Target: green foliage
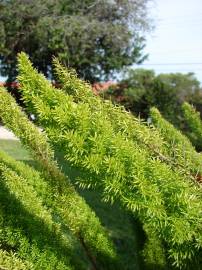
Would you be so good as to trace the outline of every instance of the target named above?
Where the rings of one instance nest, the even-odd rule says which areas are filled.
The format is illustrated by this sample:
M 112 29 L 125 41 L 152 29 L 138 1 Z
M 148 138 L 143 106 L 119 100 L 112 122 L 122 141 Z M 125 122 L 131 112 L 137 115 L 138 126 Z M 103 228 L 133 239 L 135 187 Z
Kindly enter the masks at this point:
M 10 81 L 13 81 L 16 76 L 16 61 L 17 53 L 23 50 L 28 53 L 36 66 L 48 76 L 51 76 L 51 61 L 52 55 L 58 56 L 66 65 L 75 68 L 80 76 L 92 82 L 101 80 L 120 70 L 124 67 L 136 63 L 142 62 L 144 58 L 142 50 L 144 46 L 144 37 L 145 33 L 150 27 L 150 20 L 147 12 L 148 8 L 147 6 L 148 0 L 134 1 L 130 0 L 124 1 L 116 1 L 77 0 L 72 1 L 62 0 L 58 1 L 52 0 L 37 0 L 33 1 L 15 0 L 9 1 L 3 0 L 0 4 L 1 13 L 0 18 L 0 46 L 1 74 L 8 76 Z
M 162 269 L 163 270 L 167 269 L 166 262 L 166 257 L 162 242 L 160 241 L 158 236 L 149 228 L 148 224 L 146 225 L 144 225 L 144 229 L 147 235 L 147 237 L 145 245 L 143 252 L 143 255 L 145 262 L 146 269 L 151 270 L 159 269 L 160 270 Z
M 0 114 L 2 119 L 6 126 L 12 130 L 21 140 L 22 143 L 31 150 L 35 158 L 38 162 L 43 171 L 45 178 L 53 189 L 52 194 L 54 194 L 52 199 L 56 201 L 56 208 L 59 214 L 65 223 L 79 240 L 83 244 L 90 254 L 92 253 L 95 258 L 99 253 L 99 260 L 102 261 L 102 255 L 108 262 L 110 265 L 110 260 L 114 260 L 116 255 L 111 242 L 107 238 L 106 233 L 102 227 L 99 220 L 85 202 L 84 199 L 79 196 L 67 178 L 62 174 L 53 158 L 53 152 L 46 140 L 45 135 L 38 130 L 27 118 L 23 112 L 19 108 L 12 97 L 2 88 L 0 93 L 1 97 L 0 103 L 1 105 Z
M 190 173 L 190 176 L 194 176 L 196 179 L 198 174 L 201 175 L 202 173 L 202 158 L 200 154 L 196 152 L 194 148 L 191 143 L 185 135 L 184 135 L 178 130 L 170 123 L 162 117 L 160 113 L 156 108 L 152 108 L 150 112 L 151 114 L 153 124 L 155 125 L 162 136 L 167 143 L 166 145 L 165 143 L 166 151 L 173 162 L 175 167 L 176 165 L 180 171 L 187 173 Z
M 99 191 L 95 190 L 84 190 L 78 189 L 79 193 L 83 196 L 90 207 L 95 210 L 96 214 L 100 219 L 108 234 L 115 244 L 120 258 L 120 262 L 115 269 L 133 270 L 134 269 L 143 269 L 141 257 L 140 258 L 141 242 L 143 244 L 144 236 L 140 227 L 136 220 L 134 220 L 130 213 L 125 211 L 118 203 L 111 205 L 104 203 L 101 199 L 101 195 Z M 32 165 L 34 167 L 36 163 L 32 159 L 27 153 L 19 141 L 9 140 L 0 140 L 0 149 L 4 149 L 5 152 L 12 155 L 17 160 L 21 159 L 22 153 L 24 153 L 24 162 Z M 48 198 L 45 196 L 49 194 L 50 200 L 53 196 L 46 182 L 38 180 L 39 177 L 41 180 L 40 174 L 34 171 L 33 177 L 39 185 L 35 185 L 35 189 L 40 196 L 44 201 L 48 202 Z M 63 169 L 64 173 L 69 175 L 72 181 L 74 181 L 74 176 L 79 174 L 78 170 L 74 171 L 64 160 L 61 154 L 57 153 L 58 162 Z M 78 248 L 74 249 L 75 253 L 75 258 L 85 261 L 85 257 L 80 253 Z M 24 169 L 22 166 L 22 172 L 27 171 L 29 167 L 25 166 Z M 105 269 L 110 269 L 108 264 L 103 267 Z M 87 269 L 87 265 L 83 268 Z M 32 183 L 31 177 L 29 180 Z M 53 213 L 56 212 L 54 208 Z M 11 147 L 13 151 L 11 153 Z M 32 182 L 35 183 L 35 180 Z M 21 165 L 24 163 L 20 163 Z M 70 234 L 66 232 L 68 235 Z M 63 224 L 62 222 L 59 223 Z M 47 203 L 46 204 L 51 205 Z
M 7 252 L 0 249 L 0 269 L 5 270 L 9 269 L 16 270 L 30 270 L 34 269 L 33 265 L 30 263 L 23 261 L 17 257 L 15 253 L 11 252 Z
M 158 111 L 154 109 L 152 111 L 154 123 L 157 123 L 156 117 L 160 123 L 157 126 L 157 130 L 153 125 L 148 125 L 138 118 L 133 117 L 131 113 L 127 112 L 123 107 L 115 106 L 113 104 L 94 95 L 89 85 L 83 82 L 77 78 L 75 73 L 71 70 L 68 73 L 65 68 L 61 66 L 57 60 L 54 61 L 55 70 L 58 78 L 62 84 L 62 90 L 73 97 L 75 102 L 79 102 L 88 103 L 92 113 L 96 113 L 98 110 L 102 112 L 102 117 L 109 120 L 113 126 L 114 130 L 121 133 L 126 139 L 131 139 L 143 149 L 149 151 L 149 155 L 164 161 L 175 169 L 182 171 L 182 168 L 186 175 L 188 171 L 187 169 L 188 159 L 190 163 L 189 169 L 192 175 L 190 176 L 194 176 L 201 171 L 201 157 L 195 150 L 187 138 L 180 133 L 174 127 L 161 117 Z M 168 134 L 168 140 L 163 137 Z M 177 145 L 178 142 L 179 147 Z
M 186 123 L 190 129 L 192 131 L 185 133 L 196 147 L 198 149 L 202 149 L 202 124 L 200 116 L 200 113 L 195 110 L 190 104 L 186 103 L 185 102 L 182 106 L 183 113 Z
M 169 148 L 171 147 L 167 147 L 166 143 L 163 139 L 159 131 L 152 126 L 148 126 L 142 121 L 138 118 L 135 118 L 132 114 L 128 112 L 122 107 L 116 106 L 106 100 L 104 100 L 94 95 L 92 91 L 90 86 L 77 78 L 76 74 L 71 70 L 68 71 L 63 67 L 59 63 L 56 58 L 54 61 L 55 71 L 58 79 L 62 84 L 62 90 L 67 93 L 73 97 L 75 102 L 87 103 L 90 109 L 92 114 L 97 113 L 98 110 L 102 113 L 102 117 L 110 121 L 113 128 L 115 132 L 120 133 L 127 139 L 130 139 L 135 142 L 138 146 L 147 151 L 150 157 L 154 157 L 159 159 L 169 164 L 174 168 L 177 166 L 176 161 L 170 153 Z
M 0 236 L 0 241 L 1 249 L 9 251 L 15 251 L 18 256 L 23 260 L 30 262 L 30 265 L 34 265 L 34 268 L 31 267 L 26 269 L 45 269 L 49 268 L 60 269 L 73 269 L 70 265 L 70 257 L 72 257 L 74 246 L 72 241 L 62 231 L 59 223 L 54 221 L 51 211 L 44 206 L 43 202 L 37 193 L 34 187 L 38 186 L 38 190 L 41 187 L 38 185 L 44 183 L 38 183 L 36 178 L 31 174 L 29 174 L 30 168 L 22 163 L 16 162 L 2 153 L 0 153 L 0 181 L 1 189 L 0 199 L 1 203 L 0 212 L 0 221 L 1 225 Z M 12 252 L 10 256 L 12 259 Z
M 81 187 L 99 187 L 102 191 L 104 200 L 112 202 L 118 200 L 126 209 L 131 211 L 145 226 L 149 227 L 149 234 L 153 235 L 159 239 L 156 250 L 161 249 L 166 258 L 166 263 L 182 268 L 200 258 L 197 252 L 202 248 L 201 235 L 201 190 L 193 181 L 180 170 L 175 168 L 158 157 L 151 156 L 151 147 L 142 147 L 144 140 L 144 130 L 147 142 L 151 134 L 158 134 L 157 130 L 152 131 L 140 124 L 138 126 L 138 120 L 134 120 L 139 128 L 139 134 L 131 133 L 131 125 L 128 130 L 127 121 L 124 129 L 118 131 L 118 124 L 113 123 L 114 119 L 121 122 L 125 113 L 110 104 L 97 100 L 89 92 L 89 88 L 79 80 L 71 73 L 64 87 L 65 92 L 55 88 L 40 74 L 34 69 L 24 53 L 19 58 L 19 68 L 20 74 L 19 79 L 24 100 L 30 110 L 36 114 L 39 123 L 43 126 L 52 146 L 63 152 L 66 160 L 74 167 L 79 168 L 81 173 L 77 180 Z M 79 99 L 78 95 L 79 92 L 83 93 Z M 128 123 L 132 123 L 129 116 Z M 89 102 L 85 102 L 89 96 Z M 161 136 L 157 136 L 161 142 Z M 85 88 L 88 93 L 85 95 Z M 158 264 L 163 264 L 161 260 Z
M 190 101 L 200 96 L 200 83 L 195 77 L 192 73 L 184 74 L 177 73 L 165 74 L 156 75 L 153 70 L 137 69 L 133 70 L 129 70 L 127 74 L 125 79 L 120 82 L 117 86 L 113 87 L 113 86 L 104 94 L 106 98 L 110 98 L 114 101 L 122 104 L 126 109 L 131 111 L 136 115 L 140 115 L 145 118 L 148 117 L 149 109 L 154 106 L 157 107 L 165 118 L 170 121 L 174 124 L 183 127 L 182 119 L 182 114 L 180 106 L 184 101 Z
M 125 110 L 124 107 L 116 106 L 108 101 L 98 97 L 93 94 L 91 86 L 79 79 L 73 70 L 68 70 L 59 63 L 56 58 L 53 62 L 57 79 L 61 82 L 62 90 L 69 95 L 72 96 L 75 102 L 87 103 L 90 109 L 92 114 L 100 111 L 103 117 L 111 122 L 111 124 L 116 132 L 120 132 L 125 138 L 129 138 L 133 140 L 146 149 L 150 148 L 152 150 L 151 153 L 155 150 L 160 150 L 163 146 L 164 143 L 158 132 L 153 128 L 148 127 L 140 118 L 136 118 L 130 113 Z

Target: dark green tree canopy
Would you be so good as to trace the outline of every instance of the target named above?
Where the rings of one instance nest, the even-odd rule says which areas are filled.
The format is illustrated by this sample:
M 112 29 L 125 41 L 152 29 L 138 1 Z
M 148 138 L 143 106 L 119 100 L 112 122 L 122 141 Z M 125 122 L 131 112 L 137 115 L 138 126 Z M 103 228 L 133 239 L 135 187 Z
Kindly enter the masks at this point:
M 177 121 L 177 117 L 180 117 L 181 110 L 180 108 L 182 103 L 185 101 L 192 103 L 196 103 L 193 101 L 201 99 L 201 94 L 200 83 L 194 75 L 193 73 L 189 73 L 185 74 L 177 73 L 162 74 L 156 75 L 153 70 L 139 69 L 129 70 L 126 75 L 124 80 L 123 80 L 116 86 L 110 89 L 105 93 L 106 97 L 110 96 L 110 99 L 120 102 L 129 110 L 135 114 L 147 118 L 150 108 L 154 106 L 158 108 L 164 116 L 167 119 L 174 123 Z
M 51 59 L 53 55 L 57 56 L 65 65 L 75 68 L 80 76 L 92 82 L 107 78 L 124 67 L 136 63 L 142 62 L 145 57 L 142 52 L 144 45 L 144 36 L 145 30 L 150 30 L 150 21 L 147 13 L 149 0 L 87 0 L 81 1 L 57 0 L 37 0 L 33 1 L 23 0 L 1 0 L 0 5 L 0 71 L 3 76 L 7 76 L 12 81 L 16 76 L 16 57 L 18 52 L 23 51 L 27 52 L 38 69 L 43 72 L 48 76 L 52 76 L 51 69 Z

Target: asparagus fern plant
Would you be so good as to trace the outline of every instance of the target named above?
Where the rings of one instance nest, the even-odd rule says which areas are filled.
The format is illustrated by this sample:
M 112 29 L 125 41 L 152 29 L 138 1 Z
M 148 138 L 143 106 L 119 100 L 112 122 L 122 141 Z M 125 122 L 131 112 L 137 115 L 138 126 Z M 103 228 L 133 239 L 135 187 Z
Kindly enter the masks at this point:
M 62 89 L 56 89 L 47 81 L 43 75 L 38 73 L 32 66 L 26 55 L 22 53 L 19 57 L 19 80 L 24 101 L 30 111 L 36 114 L 38 122 L 44 129 L 52 148 L 60 150 L 69 164 L 73 167 L 78 168 L 81 172 L 77 180 L 78 184 L 82 187 L 98 187 L 102 190 L 103 200 L 113 203 L 117 199 L 127 211 L 131 211 L 141 222 L 148 237 L 153 234 L 158 240 L 167 264 L 181 268 L 200 264 L 200 253 L 202 245 L 201 232 L 201 188 L 192 180 L 191 165 L 185 173 L 187 162 L 180 148 L 176 145 L 178 155 L 175 155 L 172 142 L 166 139 L 165 135 L 159 127 L 157 129 L 146 127 L 137 119 L 132 119 L 130 115 L 124 119 L 127 114 L 123 109 L 115 107 L 109 102 L 103 102 L 91 93 L 88 85 L 77 79 L 74 73 L 59 70 L 58 73 L 63 83 Z M 5 123 L 10 122 L 9 110 L 6 110 L 7 117 L 2 117 Z M 195 157 L 195 153 L 187 141 L 188 152 Z M 194 171 L 200 169 L 199 164 L 193 163 Z M 171 160 L 162 158 L 162 153 L 167 155 Z M 69 188 L 62 184 L 61 192 Z M 15 131 L 12 123 L 9 127 Z M 131 128 L 134 122 L 134 129 Z M 6 107 L 11 107 L 7 103 Z M 155 151 L 151 150 L 153 146 Z

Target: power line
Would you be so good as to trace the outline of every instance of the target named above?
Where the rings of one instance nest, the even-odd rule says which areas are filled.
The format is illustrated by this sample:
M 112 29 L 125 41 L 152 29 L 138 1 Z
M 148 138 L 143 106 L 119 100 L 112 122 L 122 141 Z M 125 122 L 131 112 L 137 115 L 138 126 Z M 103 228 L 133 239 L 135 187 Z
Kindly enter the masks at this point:
M 160 25 L 156 26 L 156 31 L 158 30 L 169 29 L 173 31 L 174 28 L 175 32 L 177 31 L 175 30 L 182 29 L 187 29 L 185 30 L 189 31 L 194 28 L 194 29 L 198 28 L 202 26 L 202 22 L 200 23 L 198 23 L 186 25 L 183 24 L 179 25 L 174 24 L 170 25 L 172 24 L 168 25 Z
M 163 66 L 178 65 L 202 65 L 202 61 L 201 63 L 153 63 L 139 64 L 142 65 L 151 65 L 149 66 L 154 65 Z
M 197 18 L 198 15 L 200 19 L 200 15 L 201 17 L 202 15 L 201 11 L 200 13 L 193 13 L 180 15 L 174 16 L 165 17 L 161 18 L 158 18 L 157 21 L 165 21 L 170 20 L 181 19 L 188 18 L 192 19 L 193 17 L 196 18 Z
M 156 23 L 163 24 L 178 23 L 184 23 L 182 24 L 186 23 L 201 22 L 202 18 L 201 20 L 201 17 L 198 17 L 188 18 L 185 17 L 179 20 L 175 20 L 171 19 L 170 20 L 166 20 L 160 19 L 162 20 L 156 20 Z
M 198 53 L 202 51 L 201 50 L 199 47 L 198 49 L 186 50 L 175 50 L 159 51 L 154 51 L 152 52 L 152 56 L 155 55 L 155 56 L 158 55 L 166 55 L 166 57 L 169 53 L 171 55 L 176 54 L 180 54 L 193 55 L 193 53 L 198 52 Z M 150 54 L 151 56 L 151 53 Z
M 196 72 L 201 73 L 202 71 L 202 69 L 192 69 L 184 68 L 180 69 L 182 68 L 178 68 L 172 67 L 164 69 L 166 68 L 161 68 L 157 67 L 159 68 L 153 67 L 144 67 L 146 68 L 153 69 L 161 71 L 165 71 L 166 73 L 166 71 L 171 72 L 169 71 L 184 72 L 194 72 L 194 73 Z M 136 68 L 138 68 L 137 65 Z

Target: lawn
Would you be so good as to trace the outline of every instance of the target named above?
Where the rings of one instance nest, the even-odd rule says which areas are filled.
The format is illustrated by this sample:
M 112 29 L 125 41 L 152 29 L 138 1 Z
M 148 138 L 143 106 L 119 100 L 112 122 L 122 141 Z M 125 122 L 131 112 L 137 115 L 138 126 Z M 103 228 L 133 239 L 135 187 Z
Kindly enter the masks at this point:
M 139 254 L 142 241 L 141 233 L 140 228 L 130 213 L 126 213 L 125 211 L 120 208 L 118 204 L 110 205 L 105 203 L 101 201 L 101 198 L 99 193 L 95 191 L 83 190 L 78 190 L 81 195 L 85 198 L 88 203 L 96 213 L 107 230 L 110 236 L 113 240 L 115 244 L 122 259 L 123 264 L 125 270 L 128 270 L 137 269 L 135 270 L 144 269 L 140 266 L 142 265 L 141 260 Z M 0 150 L 4 151 L 16 159 L 26 162 L 33 165 L 34 163 L 32 160 L 31 155 L 21 145 L 19 141 L 4 140 L 0 140 Z M 60 162 L 64 172 L 68 175 L 70 179 L 74 179 L 76 172 L 72 170 L 68 166 L 62 159 L 60 155 L 58 155 Z

